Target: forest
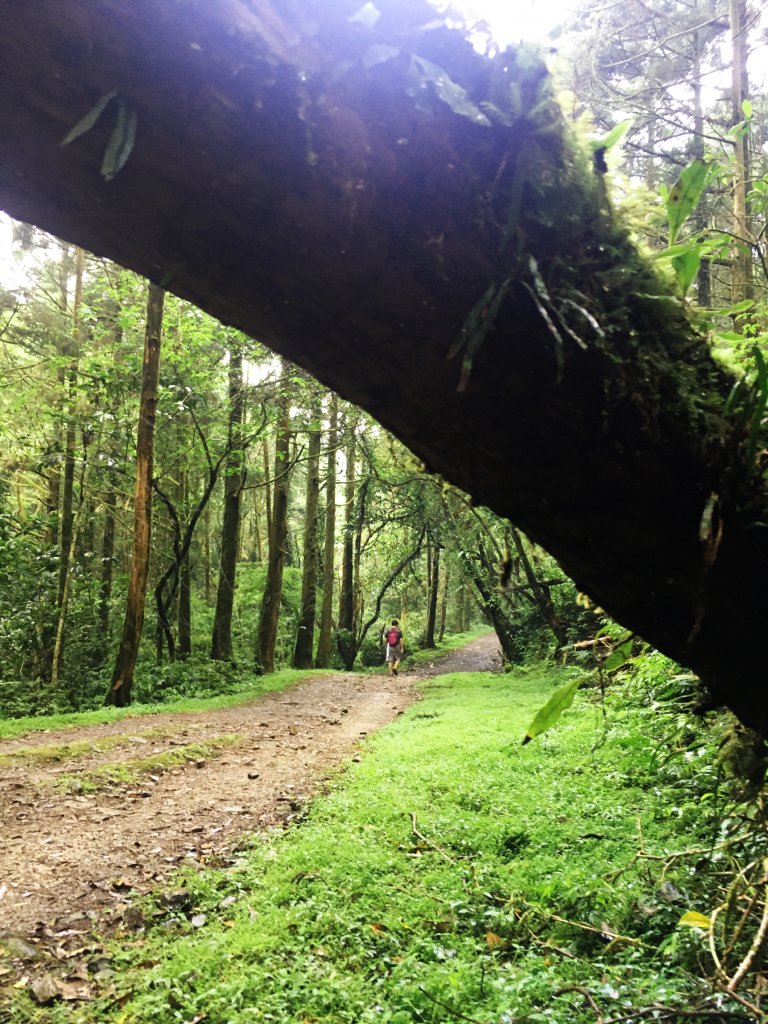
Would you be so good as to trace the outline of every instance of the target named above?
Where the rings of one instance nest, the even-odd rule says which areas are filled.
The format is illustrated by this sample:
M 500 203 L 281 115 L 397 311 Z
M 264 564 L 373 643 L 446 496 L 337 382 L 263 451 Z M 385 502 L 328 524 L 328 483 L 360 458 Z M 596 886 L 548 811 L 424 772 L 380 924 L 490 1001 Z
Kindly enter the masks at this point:
M 5 0 L 0 167 L 0 567 L 0 1020 L 46 1024 L 109 1022 L 471 1022 L 479 1024 L 767 1021 L 768 848 L 763 650 L 768 440 L 768 19 L 746 0 L 573 5 L 544 45 L 501 46 L 491 24 L 455 4 L 237 0 L 217 8 L 174 0 L 87 0 L 77 18 L 49 0 L 15 9 Z

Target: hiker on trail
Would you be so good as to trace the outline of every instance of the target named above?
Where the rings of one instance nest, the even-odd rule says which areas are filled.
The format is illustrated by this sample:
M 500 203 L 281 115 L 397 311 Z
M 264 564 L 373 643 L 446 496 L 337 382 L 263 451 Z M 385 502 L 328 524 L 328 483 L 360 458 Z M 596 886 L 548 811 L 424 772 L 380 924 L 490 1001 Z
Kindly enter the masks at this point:
M 403 634 L 399 627 L 398 619 L 393 619 L 391 626 L 384 631 L 383 637 L 386 643 L 386 662 L 388 666 L 389 674 L 397 676 L 398 672 L 398 668 L 404 652 L 403 641 Z

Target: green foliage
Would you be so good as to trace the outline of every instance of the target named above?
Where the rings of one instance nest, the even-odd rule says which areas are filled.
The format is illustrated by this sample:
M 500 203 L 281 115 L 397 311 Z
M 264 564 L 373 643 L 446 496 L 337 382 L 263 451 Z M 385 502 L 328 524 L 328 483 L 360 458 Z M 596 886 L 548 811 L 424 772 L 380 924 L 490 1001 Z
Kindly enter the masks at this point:
M 542 733 L 553 727 L 559 720 L 564 711 L 568 709 L 573 703 L 580 681 L 577 677 L 558 687 L 546 703 L 538 711 L 526 731 L 523 741 L 523 746 Z
M 138 116 L 136 111 L 121 97 L 114 90 L 102 95 L 91 109 L 71 130 L 61 142 L 62 147 L 68 145 L 76 139 L 91 130 L 99 120 L 114 98 L 117 102 L 117 111 L 115 123 L 101 164 L 101 173 L 106 181 L 111 181 L 125 165 L 134 146 Z
M 22 736 L 39 731 L 57 730 L 116 721 L 129 717 L 141 717 L 162 713 L 214 710 L 244 704 L 266 693 L 284 689 L 303 679 L 324 675 L 320 670 L 304 671 L 285 669 L 266 677 L 260 677 L 256 681 L 251 673 L 242 677 L 242 687 L 234 693 L 204 698 L 186 698 L 170 701 L 164 705 L 134 703 L 130 708 L 103 707 L 92 711 L 59 713 L 16 718 L 0 719 L 0 738 L 4 739 Z
M 708 918 L 724 884 L 724 860 L 711 852 L 730 828 L 714 811 L 720 797 L 707 729 L 682 713 L 679 699 L 668 696 L 652 708 L 638 703 L 638 695 L 665 689 L 672 666 L 653 656 L 609 702 L 607 724 L 580 693 L 571 712 L 541 743 L 523 748 L 513 742 L 555 682 L 563 685 L 568 674 L 463 675 L 436 677 L 422 702 L 368 744 L 368 752 L 311 811 L 298 829 L 257 838 L 232 869 L 185 874 L 183 909 L 160 899 L 146 911 L 152 926 L 136 944 L 119 940 L 109 952 L 116 972 L 107 995 L 81 1007 L 46 1010 L 46 1021 L 188 1021 L 204 1015 L 233 1024 L 253 1020 L 361 1022 L 546 1021 L 550 1024 L 593 1024 L 597 1010 L 604 1019 L 645 1019 L 656 1006 L 662 1020 L 691 1012 L 740 1015 L 738 1004 L 712 992 L 700 973 L 710 967 L 702 931 L 689 927 L 692 911 Z M 682 728 L 678 738 L 660 737 L 659 723 Z
M 674 246 L 685 222 L 696 207 L 703 192 L 712 178 L 720 169 L 711 161 L 698 158 L 689 163 L 680 174 L 677 180 L 670 188 L 662 187 L 661 193 L 666 206 L 669 228 L 669 244 Z

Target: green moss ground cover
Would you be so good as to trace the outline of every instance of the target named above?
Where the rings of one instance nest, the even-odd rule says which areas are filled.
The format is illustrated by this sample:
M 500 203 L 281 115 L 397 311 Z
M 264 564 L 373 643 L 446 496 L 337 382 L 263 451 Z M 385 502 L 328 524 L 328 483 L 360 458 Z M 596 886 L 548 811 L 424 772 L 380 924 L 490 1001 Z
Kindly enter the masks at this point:
M 257 838 L 232 869 L 186 876 L 189 912 L 183 915 L 155 907 L 146 934 L 125 933 L 112 947 L 114 978 L 110 990 L 92 1004 L 34 1010 L 34 1021 L 164 1022 L 347 1024 L 472 1021 L 482 1024 L 572 1024 L 691 1019 L 692 1007 L 708 1007 L 697 1020 L 751 1020 L 743 1006 L 712 993 L 701 975 L 708 961 L 700 931 L 677 927 L 682 913 L 711 911 L 712 879 L 708 872 L 718 856 L 720 812 L 701 795 L 712 790 L 713 765 L 696 735 L 681 736 L 677 714 L 659 707 L 600 709 L 593 691 L 581 691 L 556 728 L 524 747 L 520 743 L 532 716 L 569 672 L 436 677 L 422 702 L 369 741 L 368 751 L 294 829 Z M 695 858 L 672 857 L 676 850 L 699 846 Z

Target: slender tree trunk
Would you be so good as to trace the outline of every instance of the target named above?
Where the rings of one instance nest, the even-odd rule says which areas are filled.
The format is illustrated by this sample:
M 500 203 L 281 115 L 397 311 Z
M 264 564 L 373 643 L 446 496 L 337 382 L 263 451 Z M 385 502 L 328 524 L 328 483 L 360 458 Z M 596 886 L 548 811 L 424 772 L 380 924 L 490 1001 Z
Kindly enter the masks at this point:
M 273 506 L 270 459 L 269 442 L 265 437 L 262 446 L 264 481 L 264 497 L 266 522 L 267 542 L 269 546 L 272 530 L 272 512 Z
M 64 448 L 58 436 L 53 445 L 55 457 L 48 473 L 48 489 L 46 505 L 49 515 L 49 524 L 46 535 L 46 539 L 50 546 L 56 545 L 59 537 L 59 510 L 61 486 L 61 466 L 58 456 Z M 69 311 L 69 277 L 71 269 L 71 251 L 68 245 L 62 243 L 58 271 L 58 305 L 64 321 Z M 56 353 L 59 358 L 59 365 L 57 369 L 57 391 L 53 401 L 58 409 L 65 400 L 64 396 L 66 384 L 66 371 L 63 357 L 66 353 L 65 337 L 68 339 L 67 328 L 63 326 L 56 344 Z
M 229 436 L 233 451 L 227 465 L 221 543 L 221 552 L 211 650 L 212 660 L 229 661 L 233 658 L 232 623 L 239 544 L 241 513 L 241 497 L 245 478 L 242 446 L 243 406 L 243 356 L 242 347 L 230 351 L 229 376 Z
M 732 253 L 732 297 L 735 303 L 752 296 L 752 270 L 751 235 L 746 197 L 749 173 L 749 162 L 748 135 L 740 133 L 734 141 L 733 217 L 736 240 Z M 729 6 L 732 52 L 731 75 L 731 114 L 734 124 L 741 122 L 744 118 L 742 103 L 748 96 L 747 55 L 747 23 L 746 0 L 730 0 Z
M 326 668 L 330 666 L 331 659 L 333 619 L 333 602 L 335 579 L 336 486 L 336 449 L 338 437 L 338 397 L 332 393 L 329 410 L 328 451 L 326 470 L 326 497 L 322 577 L 322 602 L 316 664 L 317 668 Z
M 342 564 L 338 626 L 339 630 L 352 630 L 354 619 L 354 557 L 356 472 L 355 468 L 356 442 L 355 435 L 356 421 L 350 410 L 346 418 L 345 475 L 345 517 L 343 531 Z
M 190 553 L 188 548 L 182 558 L 180 568 L 177 631 L 177 655 L 180 660 L 186 660 L 191 654 L 192 625 L 191 620 L 191 572 Z M 179 503 L 184 521 L 188 521 L 189 511 L 189 502 L 188 498 L 189 478 L 186 469 L 180 467 L 179 474 Z
M 361 580 L 361 567 L 363 543 L 363 537 L 367 515 L 367 501 L 370 484 L 370 477 L 366 477 L 357 489 L 355 524 L 352 586 L 353 596 L 353 608 L 352 631 L 355 636 L 357 635 L 363 612 L 363 598 Z
M 317 590 L 318 564 L 318 520 L 321 430 L 320 422 L 321 412 L 319 393 L 315 392 L 312 396 L 309 409 L 311 420 L 309 427 L 305 515 L 302 573 L 301 606 L 293 662 L 294 667 L 301 669 L 312 668 Z
M 64 353 L 69 361 L 65 370 L 66 408 L 66 418 L 59 537 L 60 555 L 58 585 L 57 607 L 61 608 L 65 583 L 69 570 L 69 553 L 71 545 L 74 514 L 73 504 L 76 433 L 75 410 L 77 379 L 77 363 L 80 344 L 80 308 L 82 301 L 84 266 L 84 251 L 78 247 L 75 251 L 75 288 L 72 311 L 72 326 Z
M 63 474 L 61 498 L 59 544 L 59 567 L 57 597 L 58 618 L 52 668 L 52 683 L 57 680 L 61 669 L 64 652 L 66 618 L 68 603 L 70 568 L 75 553 L 74 532 L 74 485 L 76 454 L 76 415 L 75 411 L 79 352 L 80 346 L 80 308 L 82 303 L 84 268 L 84 251 L 78 247 L 75 251 L 75 288 L 72 311 L 72 323 L 66 347 L 68 364 L 65 371 L 66 405 L 66 419 Z M 79 501 L 85 500 L 82 493 Z
M 701 55 L 701 42 L 700 33 L 696 33 L 694 39 L 695 53 L 693 65 L 693 101 L 694 127 L 692 153 L 694 158 L 703 159 L 705 154 L 704 141 L 704 119 L 702 102 Z M 708 308 L 712 305 L 711 282 L 711 261 L 705 256 L 701 262 L 697 275 L 697 297 L 698 305 L 704 308 Z M 695 212 L 695 223 L 698 230 L 705 231 L 707 224 L 707 217 L 706 208 L 700 205 Z
M 467 612 L 467 603 L 468 591 L 467 584 L 463 582 L 459 588 L 457 597 L 458 607 L 457 619 L 458 623 L 458 632 L 462 633 L 466 632 L 468 627 Z
M 207 606 L 211 604 L 211 566 L 210 533 L 211 526 L 210 517 L 210 507 L 206 506 L 204 513 L 203 526 L 203 573 L 204 599 Z
M 356 471 L 355 461 L 356 451 L 356 441 L 355 437 L 356 419 L 350 408 L 345 417 L 346 444 L 345 449 L 345 506 L 342 545 L 342 556 L 337 637 L 337 643 L 343 664 L 347 670 L 351 670 L 356 651 L 355 632 L 355 560 L 356 510 L 355 505 Z
M 449 567 L 447 567 L 443 574 L 440 595 L 439 628 L 438 642 L 442 643 L 445 634 L 450 575 Z
M 258 646 L 256 654 L 256 669 L 260 674 L 275 671 L 275 652 L 278 629 L 287 538 L 290 473 L 289 463 L 291 448 L 291 423 L 290 419 L 291 391 L 289 385 L 287 364 L 284 364 L 278 404 L 279 408 L 275 452 L 275 477 L 273 487 L 273 507 L 271 519 L 272 527 L 269 540 L 269 559 L 258 629 Z
M 436 647 L 435 638 L 437 615 L 438 596 L 440 577 L 440 547 L 436 543 L 428 552 L 428 558 L 431 562 L 431 576 L 429 590 L 428 611 L 425 638 L 425 647 L 430 648 Z
M 64 580 L 53 651 L 51 679 L 52 687 L 57 684 L 60 672 L 63 664 L 64 642 L 64 633 L 68 609 L 72 578 L 69 572 Z M 84 451 L 78 504 L 76 514 L 73 507 L 73 517 L 69 542 L 69 549 L 67 557 L 70 564 L 74 561 L 77 542 L 82 519 L 85 499 L 86 480 L 88 466 L 86 449 Z
M 528 557 L 520 532 L 514 528 L 510 528 L 510 532 L 514 546 L 522 566 L 534 601 L 556 639 L 560 648 L 568 642 L 567 633 L 556 612 L 549 589 L 541 584 Z
M 133 543 L 130 574 L 123 631 L 106 703 L 121 706 L 130 705 L 133 680 L 143 626 L 150 551 L 154 446 L 154 430 L 158 390 L 164 290 L 150 283 L 148 299 L 137 447 Z
M 106 643 L 109 636 L 110 615 L 114 562 L 115 538 L 115 511 L 116 493 L 114 489 L 110 489 L 104 497 L 104 518 L 102 538 L 98 620 L 100 629 L 101 643 L 99 647 L 100 662 L 106 658 Z

